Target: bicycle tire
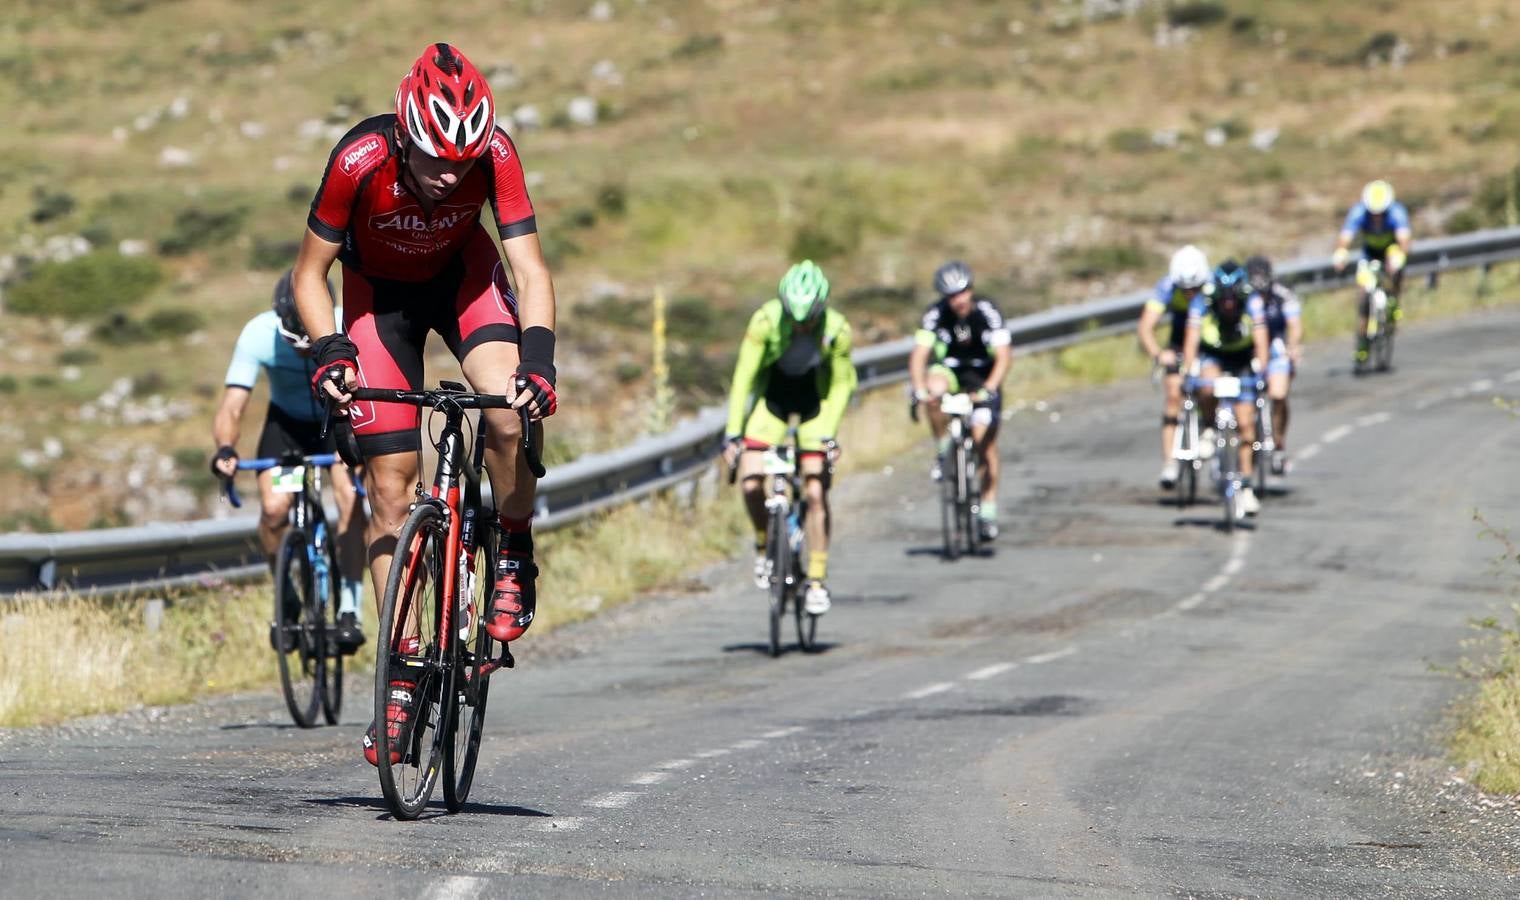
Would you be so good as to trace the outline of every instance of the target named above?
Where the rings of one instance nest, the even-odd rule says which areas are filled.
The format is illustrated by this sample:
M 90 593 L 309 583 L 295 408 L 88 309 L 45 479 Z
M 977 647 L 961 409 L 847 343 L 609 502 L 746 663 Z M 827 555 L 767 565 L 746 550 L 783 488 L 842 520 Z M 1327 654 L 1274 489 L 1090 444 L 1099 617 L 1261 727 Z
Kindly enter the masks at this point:
M 942 523 L 943 551 L 943 558 L 949 562 L 959 557 L 959 546 L 958 499 L 956 495 L 956 484 L 959 477 L 954 454 L 949 454 L 941 462 L 940 502 Z
M 961 488 L 961 513 L 963 522 L 966 556 L 976 556 L 980 552 L 979 491 L 974 449 L 970 441 L 963 441 L 960 450 Z
M 320 613 L 315 608 L 311 566 L 307 553 L 307 540 L 304 530 L 292 526 L 286 530 L 277 555 L 274 596 L 275 648 L 284 699 L 294 722 L 301 728 L 313 728 L 321 704 L 322 674 L 325 664 Z M 297 615 L 294 622 L 287 622 L 287 609 Z M 302 686 L 309 681 L 309 691 L 303 691 Z M 293 590 L 297 595 L 294 599 L 287 595 Z
M 344 655 L 334 641 L 327 639 L 335 633 L 338 626 L 342 579 L 338 563 L 338 540 L 330 526 L 326 531 L 326 541 L 324 549 L 328 556 L 329 581 L 323 618 L 325 670 L 322 693 L 322 708 L 324 719 L 328 725 L 337 725 L 340 719 L 344 685 Z
M 1259 499 L 1266 496 L 1272 449 L 1272 439 L 1270 422 L 1271 410 L 1271 398 L 1264 397 L 1255 407 L 1256 413 L 1256 438 L 1253 455 L 1253 472 L 1256 492 Z
M 468 653 L 458 652 L 453 694 L 455 699 L 448 739 L 445 745 L 443 788 L 446 808 L 451 812 L 459 812 L 467 801 L 478 757 L 489 693 L 490 678 L 481 676 L 482 667 L 493 658 L 494 641 L 484 627 L 483 614 L 490 600 L 492 581 L 491 575 L 499 538 L 493 510 L 485 509 L 477 517 L 476 534 L 482 536 L 473 554 L 476 577 L 474 639 Z
M 1197 488 L 1197 469 L 1194 461 L 1187 460 L 1179 470 L 1178 490 L 1179 496 L 1179 508 L 1187 508 L 1196 502 Z
M 772 562 L 772 578 L 769 595 L 769 650 L 772 657 L 779 657 L 781 650 L 780 636 L 781 622 L 785 609 L 788 590 L 788 581 L 791 576 L 789 564 L 791 555 L 787 539 L 787 517 L 780 509 L 770 512 L 767 542 L 767 553 Z
M 811 653 L 817 648 L 815 643 L 817 623 L 819 616 L 806 612 L 802 599 L 794 590 L 791 604 L 799 648 L 804 652 Z M 807 547 L 805 537 L 801 549 L 794 557 L 792 563 L 795 571 L 803 571 L 804 561 L 807 557 Z
M 440 640 L 446 536 L 443 511 L 434 502 L 424 502 L 415 507 L 401 528 L 386 585 L 377 633 L 385 645 L 377 647 L 375 686 L 376 744 L 379 778 L 385 801 L 396 819 L 413 820 L 423 812 L 436 784 L 445 743 L 450 733 L 451 703 L 442 700 L 452 696 L 454 668 L 453 640 Z M 404 672 L 415 677 L 413 720 L 410 738 L 398 751 L 399 762 L 390 762 L 391 740 L 384 722 L 392 677 Z M 405 630 L 397 619 L 402 596 L 406 599 L 405 613 L 415 613 L 422 642 L 417 655 L 403 659 L 396 652 Z
M 1231 533 L 1235 528 L 1238 491 L 1236 484 L 1239 480 L 1238 466 L 1239 444 L 1237 435 L 1232 429 L 1219 451 L 1223 458 L 1234 461 L 1231 468 L 1226 472 L 1221 464 L 1221 478 L 1220 487 L 1223 500 L 1224 522 L 1225 533 Z
M 1379 372 L 1386 372 L 1390 370 L 1393 351 L 1393 325 L 1391 316 L 1386 309 L 1379 316 L 1381 323 L 1379 343 L 1375 360 L 1376 367 Z

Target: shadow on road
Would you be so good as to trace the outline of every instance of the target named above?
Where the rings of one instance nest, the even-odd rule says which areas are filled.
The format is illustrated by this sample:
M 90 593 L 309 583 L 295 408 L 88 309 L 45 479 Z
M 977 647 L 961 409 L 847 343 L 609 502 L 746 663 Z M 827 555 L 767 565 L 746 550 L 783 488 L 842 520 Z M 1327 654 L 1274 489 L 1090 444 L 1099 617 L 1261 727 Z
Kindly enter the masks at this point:
M 746 642 L 723 645 L 721 649 L 723 653 L 735 653 L 750 652 L 766 656 L 770 656 L 770 644 L 760 642 Z M 794 653 L 802 653 L 806 655 L 816 655 L 825 653 L 840 645 L 836 642 L 815 641 L 813 651 L 804 651 L 795 642 L 782 647 L 783 655 Z
M 303 730 L 292 722 L 287 721 L 283 722 L 251 722 L 222 725 L 217 728 L 221 731 L 238 731 L 251 729 L 270 730 Z
M 1174 527 L 1209 528 L 1220 533 L 1226 533 L 1221 513 L 1215 513 L 1207 516 L 1179 517 L 1173 520 Z M 1253 519 L 1248 519 L 1235 522 L 1235 528 L 1253 532 L 1257 528 Z
M 358 797 L 351 796 L 326 798 L 305 798 L 305 803 L 326 807 L 380 810 L 383 814 L 377 818 L 388 819 L 393 818 L 383 798 L 376 796 Z M 539 818 L 554 817 L 552 813 L 522 806 L 479 803 L 474 801 L 465 803 L 460 814 L 484 814 L 501 816 Z M 442 801 L 436 801 L 429 804 L 428 813 L 420 818 L 425 819 L 448 815 Z
M 930 556 L 938 558 L 945 562 L 955 562 L 962 558 L 970 557 L 979 559 L 992 558 L 996 556 L 996 550 L 989 548 L 980 550 L 973 554 L 963 552 L 960 556 L 954 559 L 949 559 L 944 556 L 943 547 L 939 545 L 930 546 L 914 547 L 905 548 L 904 555 L 909 557 Z M 1006 539 L 1006 534 L 1001 537 Z

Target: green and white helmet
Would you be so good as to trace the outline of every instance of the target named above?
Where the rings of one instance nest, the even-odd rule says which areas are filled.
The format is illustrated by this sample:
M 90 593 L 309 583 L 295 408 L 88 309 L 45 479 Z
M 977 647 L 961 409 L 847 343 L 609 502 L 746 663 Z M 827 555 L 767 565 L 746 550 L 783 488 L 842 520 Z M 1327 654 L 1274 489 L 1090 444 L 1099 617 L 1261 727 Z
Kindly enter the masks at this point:
M 816 320 L 823 315 L 829 292 L 829 283 L 820 267 L 809 259 L 792 266 L 779 282 L 778 295 L 786 312 L 798 323 L 808 323 Z

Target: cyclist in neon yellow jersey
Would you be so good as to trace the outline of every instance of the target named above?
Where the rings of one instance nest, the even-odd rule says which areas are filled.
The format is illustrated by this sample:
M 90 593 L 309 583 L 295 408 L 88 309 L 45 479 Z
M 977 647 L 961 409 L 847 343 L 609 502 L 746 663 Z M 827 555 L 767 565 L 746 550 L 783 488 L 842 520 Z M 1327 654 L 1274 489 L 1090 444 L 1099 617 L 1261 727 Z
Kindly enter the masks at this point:
M 851 330 L 843 315 L 827 305 L 829 282 L 815 262 L 804 261 L 792 266 L 780 281 L 778 295 L 765 303 L 752 315 L 740 348 L 731 388 L 724 454 L 726 462 L 739 465 L 744 502 L 755 530 L 757 586 L 769 585 L 763 463 L 763 451 L 784 441 L 793 416 L 799 420 L 797 440 L 808 508 L 804 528 L 809 549 L 803 607 L 810 614 L 824 614 L 832 604 L 826 584 L 830 522 L 828 498 L 830 464 L 838 457 L 837 432 L 857 379 L 851 356 Z
M 1405 264 L 1412 245 L 1412 233 L 1410 217 L 1407 207 L 1396 199 L 1394 189 L 1386 180 L 1375 180 L 1364 186 L 1361 201 L 1349 211 L 1342 229 L 1332 258 L 1335 271 L 1342 272 L 1351 260 L 1351 249 L 1357 237 L 1361 237 L 1363 258 L 1380 262 L 1393 281 L 1393 292 L 1390 298 L 1391 316 L 1396 321 L 1402 317 L 1398 299 L 1401 292 Z M 1369 310 L 1369 291 L 1361 290 L 1359 298 L 1356 360 L 1366 363 L 1368 352 L 1366 333 Z

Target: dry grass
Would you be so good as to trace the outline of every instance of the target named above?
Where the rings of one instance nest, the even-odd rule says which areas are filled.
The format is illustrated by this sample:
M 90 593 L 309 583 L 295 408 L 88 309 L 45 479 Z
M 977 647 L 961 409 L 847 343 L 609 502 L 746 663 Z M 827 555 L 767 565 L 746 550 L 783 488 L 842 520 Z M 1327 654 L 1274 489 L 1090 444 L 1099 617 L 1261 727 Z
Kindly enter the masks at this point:
M 1465 659 L 1456 672 L 1478 681 L 1478 690 L 1455 706 L 1455 724 L 1448 742 L 1451 760 L 1468 771 L 1477 787 L 1494 794 L 1520 795 L 1520 604 L 1511 604 L 1506 620 L 1493 615 L 1472 623 L 1482 636 L 1466 642 L 1483 655 L 1480 663 Z M 1484 527 L 1483 536 L 1496 540 L 1504 549 L 1495 563 L 1512 573 L 1520 562 L 1520 552 L 1508 532 L 1494 528 L 1480 514 L 1474 518 Z

